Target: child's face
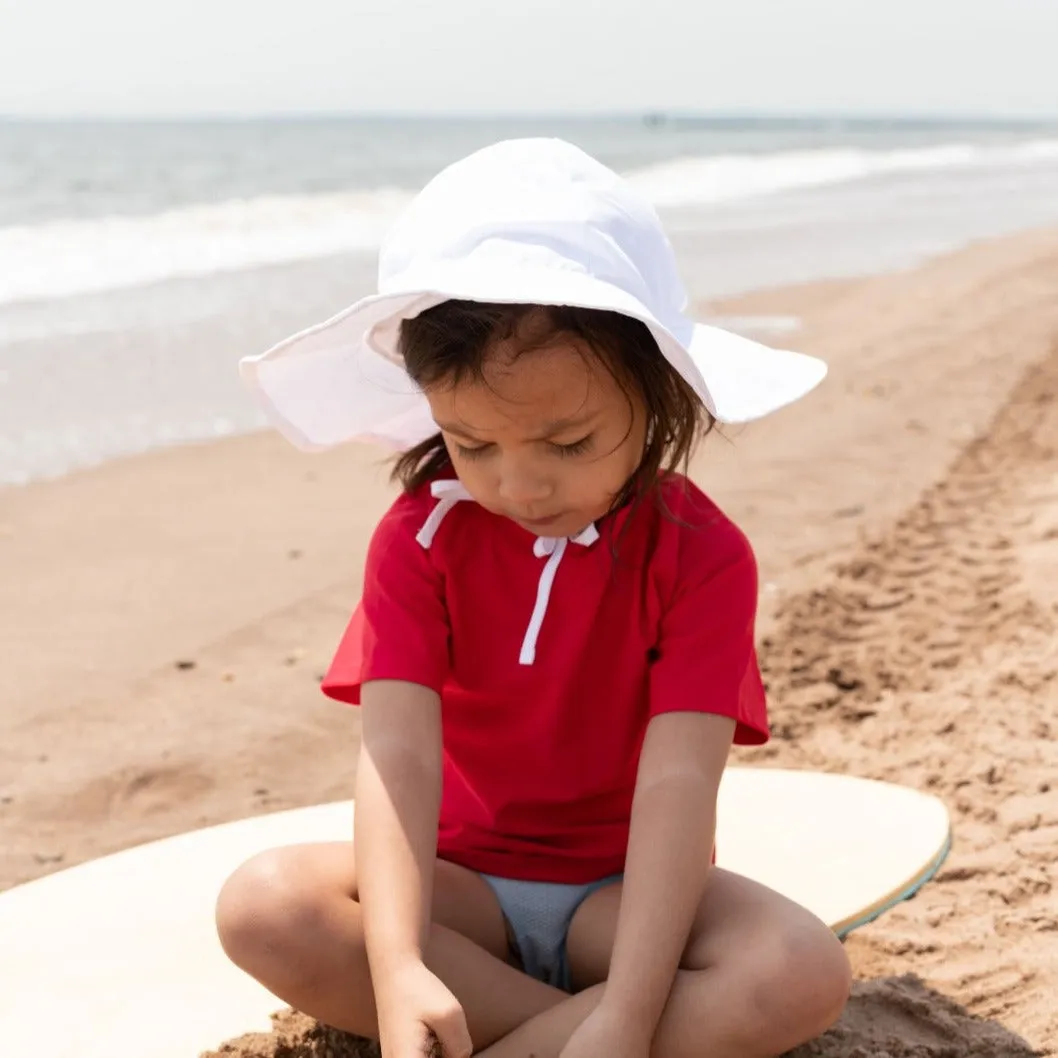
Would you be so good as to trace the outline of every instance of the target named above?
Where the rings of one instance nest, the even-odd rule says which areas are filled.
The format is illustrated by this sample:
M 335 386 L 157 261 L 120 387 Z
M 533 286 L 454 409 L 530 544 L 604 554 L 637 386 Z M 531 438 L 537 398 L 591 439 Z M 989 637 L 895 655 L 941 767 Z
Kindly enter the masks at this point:
M 645 445 L 645 413 L 640 400 L 626 392 L 590 349 L 574 337 L 562 335 L 540 348 L 512 358 L 510 345 L 500 342 L 485 365 L 485 379 L 427 388 L 426 394 L 460 480 L 477 502 L 494 513 L 508 517 L 538 536 L 573 536 L 607 513 L 614 499 L 638 467 Z

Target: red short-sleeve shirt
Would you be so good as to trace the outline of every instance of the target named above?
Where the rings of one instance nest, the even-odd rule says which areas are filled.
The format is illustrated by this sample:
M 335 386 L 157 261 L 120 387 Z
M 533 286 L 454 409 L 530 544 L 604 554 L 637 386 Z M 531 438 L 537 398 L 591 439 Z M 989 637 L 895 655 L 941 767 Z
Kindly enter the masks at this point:
M 746 537 L 692 482 L 675 475 L 662 486 L 668 515 L 654 501 L 610 515 L 598 524 L 599 539 L 587 546 L 569 543 L 556 566 L 531 665 L 519 661 L 548 556 L 538 554 L 532 534 L 468 500 L 448 509 L 428 548 L 415 539 L 438 503 L 428 488 L 400 496 L 381 520 L 369 546 L 362 597 L 322 685 L 326 695 L 358 705 L 360 684 L 371 679 L 401 679 L 436 689 L 442 700 L 444 774 L 437 854 L 481 872 L 526 879 L 581 883 L 622 871 L 639 753 L 649 718 L 669 710 L 717 713 L 737 719 L 735 742 L 758 745 L 769 738 L 765 700 L 754 644 L 757 586 L 756 562 Z

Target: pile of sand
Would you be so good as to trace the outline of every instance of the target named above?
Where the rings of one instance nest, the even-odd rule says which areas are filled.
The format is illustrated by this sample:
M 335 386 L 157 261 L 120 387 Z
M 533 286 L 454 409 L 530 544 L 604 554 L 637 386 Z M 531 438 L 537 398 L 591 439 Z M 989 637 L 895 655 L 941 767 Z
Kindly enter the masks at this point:
M 913 975 L 858 983 L 841 1022 L 819 1039 L 790 1053 L 788 1058 L 1033 1058 L 1038 1053 L 1000 1025 L 975 1018 L 947 998 L 930 990 Z M 320 1025 L 312 1019 L 288 1009 L 273 1016 L 273 1032 L 249 1034 L 228 1043 L 202 1058 L 378 1058 L 379 1050 L 376 1043 Z

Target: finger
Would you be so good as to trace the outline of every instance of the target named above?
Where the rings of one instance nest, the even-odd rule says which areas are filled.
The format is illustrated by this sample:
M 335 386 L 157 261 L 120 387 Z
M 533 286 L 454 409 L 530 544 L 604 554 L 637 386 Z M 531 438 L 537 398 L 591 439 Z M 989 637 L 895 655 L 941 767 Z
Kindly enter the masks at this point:
M 407 1032 L 384 1036 L 380 1041 L 381 1058 L 430 1058 L 431 1053 L 429 1043 L 433 1036 L 427 1028 L 421 1027 L 419 1031 Z
M 472 1043 L 464 1013 L 461 1007 L 456 1008 L 433 1020 L 432 1027 L 443 1058 L 472 1058 Z M 431 1056 L 431 1058 L 441 1058 L 441 1056 Z

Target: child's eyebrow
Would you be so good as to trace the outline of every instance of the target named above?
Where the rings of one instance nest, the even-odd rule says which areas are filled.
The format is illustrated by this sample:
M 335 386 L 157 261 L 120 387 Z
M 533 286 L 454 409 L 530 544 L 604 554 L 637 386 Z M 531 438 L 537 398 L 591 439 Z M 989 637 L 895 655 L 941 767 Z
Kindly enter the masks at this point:
M 547 423 L 541 438 L 546 440 L 560 433 L 588 427 L 597 419 L 597 413 L 593 411 L 587 414 L 554 420 Z
M 585 415 L 553 420 L 544 425 L 544 429 L 537 439 L 546 440 L 557 434 L 571 430 L 588 427 L 597 417 L 596 412 Z M 434 420 L 439 429 L 462 439 L 481 443 L 480 438 L 476 437 L 467 426 Z
M 466 440 L 477 441 L 478 439 L 465 428 L 455 424 L 447 423 L 435 420 L 435 423 L 441 431 L 451 434 Z

